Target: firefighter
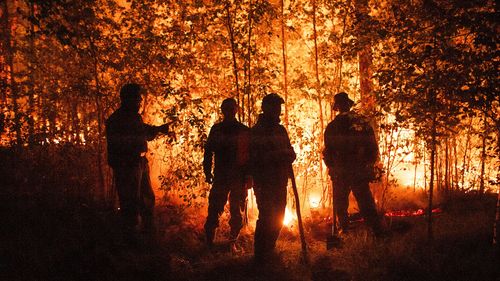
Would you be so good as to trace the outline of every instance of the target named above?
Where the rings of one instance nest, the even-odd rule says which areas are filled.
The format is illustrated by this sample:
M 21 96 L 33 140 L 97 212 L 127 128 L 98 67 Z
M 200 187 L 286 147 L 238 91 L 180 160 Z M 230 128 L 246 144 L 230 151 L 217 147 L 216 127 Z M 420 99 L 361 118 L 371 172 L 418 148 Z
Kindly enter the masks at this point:
M 279 95 L 272 93 L 265 96 L 262 101 L 262 111 L 255 126 L 251 130 L 250 153 L 250 163 L 259 214 L 256 226 L 254 241 L 254 257 L 256 263 L 261 263 L 274 254 L 275 245 L 281 230 L 285 213 L 287 192 L 287 184 L 290 177 L 290 168 L 292 163 L 295 159 L 296 155 L 290 143 L 289 137 L 284 126 L 280 125 L 281 105 L 285 102 Z
M 374 179 L 374 165 L 378 158 L 378 146 L 373 129 L 368 122 L 361 116 L 350 110 L 354 103 L 344 91 L 334 96 L 334 100 L 333 109 L 340 113 L 328 124 L 324 134 L 324 149 L 323 154 L 325 163 L 329 170 L 329 174 L 333 183 L 334 193 L 334 205 L 342 232 L 347 232 L 349 228 L 348 212 L 349 198 L 350 191 L 352 191 L 358 203 L 361 213 L 365 220 L 372 229 L 375 235 L 382 235 L 382 230 L 380 220 L 372 194 L 369 187 L 369 182 Z
M 147 149 L 147 141 L 153 140 L 160 133 L 169 134 L 169 125 L 153 126 L 144 123 L 139 112 L 142 99 L 141 94 L 141 86 L 133 83 L 123 85 L 120 91 L 121 106 L 106 120 L 106 130 L 108 163 L 112 168 L 119 199 L 121 220 L 128 239 L 132 242 L 136 242 L 136 230 L 138 226 L 138 217 L 140 215 L 144 232 L 150 232 L 154 231 L 153 215 L 155 200 L 155 196 L 151 186 L 148 163 L 146 156 Z
M 248 160 L 249 128 L 238 121 L 235 117 L 238 109 L 236 100 L 232 98 L 228 98 L 223 101 L 221 105 L 221 109 L 223 116 L 223 121 L 214 125 L 211 129 L 205 146 L 203 167 L 207 183 L 213 184 L 209 196 L 208 214 L 204 227 L 208 246 L 212 247 L 216 229 L 219 223 L 219 218 L 223 211 L 229 195 L 230 217 L 229 224 L 231 229 L 230 234 L 230 240 L 234 242 L 237 238 L 243 225 L 243 219 L 242 214 L 245 210 L 246 206 L 247 189 L 245 183 L 246 168 Z M 212 174 L 212 164 L 213 158 L 215 158 L 214 170 Z

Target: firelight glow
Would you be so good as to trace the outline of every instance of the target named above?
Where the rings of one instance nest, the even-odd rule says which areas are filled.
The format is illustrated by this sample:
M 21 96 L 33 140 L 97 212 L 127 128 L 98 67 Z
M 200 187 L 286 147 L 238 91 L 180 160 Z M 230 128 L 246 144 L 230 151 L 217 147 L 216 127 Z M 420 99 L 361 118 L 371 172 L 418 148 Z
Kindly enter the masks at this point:
M 311 194 L 309 198 L 310 209 L 311 208 L 318 208 L 320 203 L 320 197 L 315 194 Z
M 283 221 L 283 225 L 285 226 L 289 226 L 293 223 L 291 222 L 296 219 L 296 217 L 291 210 L 287 207 L 285 210 L 285 215 Z

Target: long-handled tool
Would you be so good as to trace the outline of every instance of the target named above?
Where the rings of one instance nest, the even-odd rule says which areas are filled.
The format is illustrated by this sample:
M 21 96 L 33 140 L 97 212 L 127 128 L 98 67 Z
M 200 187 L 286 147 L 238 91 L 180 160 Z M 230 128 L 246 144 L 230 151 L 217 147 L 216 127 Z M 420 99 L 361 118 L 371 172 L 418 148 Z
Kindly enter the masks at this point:
M 340 237 L 338 236 L 338 232 L 336 220 L 336 209 L 334 203 L 334 198 L 333 183 L 332 186 L 332 207 L 333 211 L 332 224 L 331 234 L 327 237 L 326 242 L 326 246 L 327 250 L 328 250 L 341 247 L 341 243 L 342 241 Z
M 302 221 L 300 207 L 300 202 L 294 173 L 293 168 L 290 164 L 290 174 L 292 185 L 292 189 L 293 189 L 296 206 L 297 217 L 298 221 L 299 231 L 301 241 L 302 251 L 302 256 L 303 260 L 305 263 L 309 263 L 309 261 L 307 251 L 307 247 Z

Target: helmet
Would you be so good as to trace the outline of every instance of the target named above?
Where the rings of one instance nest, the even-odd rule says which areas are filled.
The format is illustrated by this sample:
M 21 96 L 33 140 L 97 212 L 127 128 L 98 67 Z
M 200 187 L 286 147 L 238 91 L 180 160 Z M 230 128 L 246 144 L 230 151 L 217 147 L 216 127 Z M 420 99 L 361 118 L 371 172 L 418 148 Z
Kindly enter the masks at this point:
M 334 96 L 334 108 L 336 108 L 340 105 L 347 105 L 349 108 L 353 106 L 354 105 L 354 101 L 349 98 L 347 93 L 343 92 L 340 92 Z

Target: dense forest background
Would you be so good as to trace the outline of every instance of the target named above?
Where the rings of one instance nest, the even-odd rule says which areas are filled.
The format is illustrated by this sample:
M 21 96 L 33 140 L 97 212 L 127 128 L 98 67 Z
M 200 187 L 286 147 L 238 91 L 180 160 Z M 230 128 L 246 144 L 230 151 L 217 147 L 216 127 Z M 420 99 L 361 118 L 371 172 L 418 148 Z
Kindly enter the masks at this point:
M 315 205 L 329 203 L 328 179 L 321 157 L 323 131 L 335 113 L 330 109 L 334 94 L 345 90 L 356 102 L 356 109 L 369 117 L 376 129 L 381 151 L 381 181 L 373 186 L 381 208 L 396 189 L 452 191 L 497 191 L 499 182 L 500 102 L 498 79 L 498 43 L 499 35 L 497 2 L 487 0 L 458 1 L 406 0 L 281 1 L 249 0 L 206 1 L 104 0 L 5 0 L 0 3 L 2 41 L 0 58 L 1 145 L 13 155 L 14 176 L 20 190 L 33 186 L 49 190 L 61 185 L 68 194 L 84 194 L 96 198 L 110 200 L 114 198 L 111 172 L 106 163 L 104 121 L 119 105 L 118 89 L 125 83 L 133 81 L 143 85 L 147 93 L 142 111 L 145 121 L 157 125 L 171 121 L 177 138 L 162 137 L 150 144 L 150 157 L 156 194 L 165 200 L 186 206 L 205 206 L 208 187 L 204 182 L 201 164 L 203 144 L 209 129 L 219 118 L 219 105 L 224 98 L 236 97 L 241 108 L 238 118 L 247 125 L 253 125 L 260 110 L 260 100 L 268 92 L 278 92 L 286 101 L 282 122 L 287 128 L 298 157 L 294 165 L 303 200 Z
M 499 258 L 500 254 L 500 118 L 498 1 L 486 0 L 47 0 L 0 0 L 0 210 L 3 226 L 0 230 L 0 280 L 398 280 L 500 280 Z M 250 189 L 246 225 L 235 243 L 229 243 L 228 214 L 222 215 L 214 249 L 207 249 L 203 231 L 209 186 L 204 180 L 202 169 L 203 146 L 211 126 L 222 118 L 218 110 L 223 98 L 235 97 L 241 109 L 237 118 L 250 127 L 256 122 L 262 97 L 273 91 L 286 99 L 281 120 L 298 155 L 294 167 L 301 203 L 307 247 L 302 248 L 291 195 L 277 247 L 280 258 L 263 269 L 252 266 L 253 240 L 257 208 Z M 324 129 L 335 116 L 331 106 L 335 94 L 344 90 L 356 102 L 355 110 L 366 115 L 375 129 L 380 149 L 379 180 L 370 185 L 388 232 L 388 238 L 374 239 L 360 218 L 354 202 L 350 206 L 352 233 L 340 233 L 340 248 L 327 249 L 325 243 L 332 234 L 331 185 L 321 156 Z M 170 122 L 176 136 L 161 136 L 149 144 L 149 161 L 157 202 L 155 210 L 156 238 L 140 233 L 140 244 L 130 247 L 121 233 L 112 173 L 106 162 L 105 120 L 119 105 L 119 88 L 130 81 L 143 85 L 146 93 L 141 111 L 145 122 L 156 125 Z M 305 262 L 303 248 L 308 250 L 310 263 Z

